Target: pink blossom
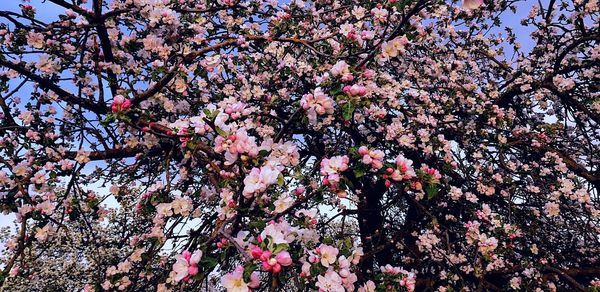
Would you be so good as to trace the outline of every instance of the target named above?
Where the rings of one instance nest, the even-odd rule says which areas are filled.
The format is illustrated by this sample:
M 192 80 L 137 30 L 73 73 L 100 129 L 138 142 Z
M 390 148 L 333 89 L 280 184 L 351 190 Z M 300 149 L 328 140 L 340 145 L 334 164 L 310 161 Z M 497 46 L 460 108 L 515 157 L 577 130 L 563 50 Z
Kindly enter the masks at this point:
M 348 168 L 349 159 L 348 156 L 335 156 L 328 159 L 323 159 L 320 164 L 321 168 L 320 172 L 330 184 L 336 185 L 340 179 L 339 174 L 342 172 L 347 170 Z
M 283 266 L 288 266 L 292 264 L 292 259 L 290 255 L 287 251 L 283 251 L 279 253 L 278 253 L 275 258 L 279 264 L 280 264 Z
M 316 285 L 319 289 L 320 292 L 346 292 L 342 284 L 342 279 L 336 272 L 332 270 L 328 270 L 324 275 L 320 275 L 317 277 L 317 281 Z
M 270 166 L 264 166 L 260 168 L 253 168 L 244 180 L 244 184 L 243 195 L 247 198 L 252 197 L 255 193 L 259 192 L 263 192 L 271 185 L 277 182 L 280 172 L 276 169 Z
M 399 181 L 405 179 L 410 179 L 416 177 L 416 174 L 412 166 L 413 162 L 412 160 L 406 159 L 403 155 L 399 155 L 396 159 L 395 161 L 397 168 L 398 169 L 392 170 L 392 175 L 391 173 L 390 178 L 396 181 Z
M 350 85 L 346 85 L 343 89 L 344 92 L 347 93 L 352 96 L 363 96 L 367 94 L 367 90 L 365 86 L 355 84 L 351 86 Z
M 321 88 L 316 88 L 312 94 L 304 94 L 300 102 L 303 109 L 307 111 L 309 119 L 311 123 L 316 123 L 317 116 L 321 116 L 327 114 L 332 114 L 334 111 L 334 101 L 327 95 L 323 92 Z
M 322 244 L 318 247 L 318 251 L 320 255 L 320 260 L 321 264 L 325 267 L 329 267 L 332 264 L 336 262 L 339 251 L 338 249 L 332 246 Z
M 358 151 L 359 154 L 362 155 L 362 160 L 361 160 L 363 164 L 370 165 L 373 170 L 377 170 L 382 168 L 383 166 L 384 153 L 380 150 L 370 150 L 366 147 L 365 146 L 361 146 Z
M 229 292 L 248 292 L 250 288 L 254 288 L 259 286 L 259 282 L 258 275 L 251 277 L 251 283 L 246 283 L 243 278 L 244 267 L 238 266 L 234 271 L 226 274 L 221 278 L 221 283 L 225 289 Z
M 554 202 L 547 202 L 544 206 L 544 212 L 550 217 L 558 216 L 560 212 L 560 205 Z
M 113 100 L 111 108 L 113 113 L 114 113 L 126 110 L 130 108 L 132 104 L 131 100 L 127 99 L 121 95 L 118 95 L 113 98 Z
M 173 270 L 176 274 L 174 280 L 179 281 L 183 280 L 186 281 L 191 277 L 195 276 L 198 272 L 198 264 L 202 257 L 202 250 L 198 250 L 192 254 L 188 251 L 184 251 L 181 255 L 176 256 L 177 261 L 173 266 Z

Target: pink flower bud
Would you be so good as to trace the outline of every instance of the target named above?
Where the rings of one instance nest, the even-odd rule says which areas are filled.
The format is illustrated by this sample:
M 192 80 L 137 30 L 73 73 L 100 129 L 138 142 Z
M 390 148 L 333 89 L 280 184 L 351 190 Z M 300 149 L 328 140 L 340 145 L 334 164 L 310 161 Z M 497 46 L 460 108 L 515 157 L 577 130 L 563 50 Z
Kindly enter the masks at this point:
M 191 257 L 191 253 L 190 252 L 186 250 L 186 252 L 185 250 L 182 254 L 182 256 L 186 261 L 190 262 L 189 261 Z
M 273 272 L 274 273 L 279 273 L 281 270 L 281 265 L 277 263 L 275 265 L 274 264 L 272 268 Z
M 193 265 L 188 267 L 188 274 L 191 276 L 193 276 L 197 274 L 198 272 L 198 267 L 195 265 Z
M 263 261 L 262 264 L 262 266 L 263 270 L 267 271 L 271 271 L 272 267 L 267 261 Z
M 287 266 L 291 265 L 293 261 L 290 255 L 287 251 L 283 251 L 279 253 L 278 253 L 275 258 L 279 264 L 280 264 L 283 266 Z
M 263 252 L 261 248 L 257 246 L 253 246 L 255 247 L 252 247 L 251 252 L 252 257 L 258 259 L 256 258 L 260 258 Z
M 131 100 L 127 99 L 125 99 L 121 106 L 122 109 L 126 109 L 130 108 L 132 104 Z
M 260 260 L 264 262 L 264 261 L 268 261 L 271 256 L 271 252 L 269 251 L 263 251 L 260 257 Z
M 302 195 L 305 191 L 305 190 L 304 186 L 299 186 L 299 187 L 295 189 L 295 194 L 298 196 Z
M 368 148 L 366 146 L 362 146 L 358 149 L 358 153 L 363 156 L 368 154 L 369 152 Z

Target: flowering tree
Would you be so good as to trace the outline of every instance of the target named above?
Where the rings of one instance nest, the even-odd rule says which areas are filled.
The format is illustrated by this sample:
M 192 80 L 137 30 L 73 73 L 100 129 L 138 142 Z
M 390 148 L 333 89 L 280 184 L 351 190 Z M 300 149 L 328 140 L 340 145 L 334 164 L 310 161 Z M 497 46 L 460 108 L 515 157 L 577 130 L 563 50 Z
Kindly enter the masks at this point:
M 550 290 L 598 290 L 600 273 L 600 10 L 596 0 L 531 2 L 529 16 L 521 22 L 528 35 L 503 23 L 520 3 L 513 0 L 476 1 L 404 0 L 371 1 L 355 0 L 280 1 L 272 0 L 48 0 L 36 7 L 24 2 L 18 10 L 0 11 L 0 206 L 8 218 L 16 218 L 16 229 L 3 232 L 0 282 L 6 291 L 56 290 L 185 291 L 277 291 Z M 65 11 L 49 21 L 39 16 L 49 6 Z M 532 41 L 532 49 L 522 49 L 519 40 Z

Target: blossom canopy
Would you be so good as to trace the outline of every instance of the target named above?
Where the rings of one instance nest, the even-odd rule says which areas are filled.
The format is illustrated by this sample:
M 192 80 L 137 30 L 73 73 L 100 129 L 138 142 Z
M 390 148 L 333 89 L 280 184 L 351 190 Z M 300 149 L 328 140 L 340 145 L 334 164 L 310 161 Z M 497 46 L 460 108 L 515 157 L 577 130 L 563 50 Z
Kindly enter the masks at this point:
M 520 1 L 516 0 L 291 0 L 50 0 L 15 3 L 0 8 L 0 203 L 5 221 L 15 221 L 1 233 L 0 286 L 7 291 L 459 291 L 532 291 L 600 291 L 600 10 L 597 0 Z

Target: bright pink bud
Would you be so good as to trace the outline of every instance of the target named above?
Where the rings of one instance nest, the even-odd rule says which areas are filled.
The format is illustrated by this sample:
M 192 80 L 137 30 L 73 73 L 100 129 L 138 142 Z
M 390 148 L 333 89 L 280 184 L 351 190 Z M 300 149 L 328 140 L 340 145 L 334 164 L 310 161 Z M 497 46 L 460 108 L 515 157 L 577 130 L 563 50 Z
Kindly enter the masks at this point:
M 262 266 L 263 270 L 267 271 L 271 271 L 272 267 L 267 261 L 263 261 L 262 264 Z
M 260 260 L 263 261 L 268 261 L 271 256 L 271 252 L 269 251 L 263 251 L 260 257 Z
M 385 180 L 385 184 L 386 188 L 390 188 L 391 184 L 391 181 L 387 180 Z
M 196 275 L 198 272 L 198 267 L 195 265 L 193 265 L 188 267 L 188 274 L 192 276 Z
M 278 263 L 277 262 L 274 266 L 273 264 L 272 271 L 273 269 L 273 273 L 279 273 L 281 270 L 281 265 Z
M 190 262 L 189 261 L 191 257 L 191 253 L 190 252 L 186 250 L 186 252 L 185 250 L 182 254 L 182 256 L 186 261 Z
M 132 104 L 130 100 L 129 99 L 125 99 L 121 106 L 122 109 L 126 109 L 130 108 Z
M 260 258 L 263 252 L 261 248 L 257 246 L 253 246 L 255 247 L 252 247 L 251 252 L 252 257 L 258 259 L 256 258 Z

